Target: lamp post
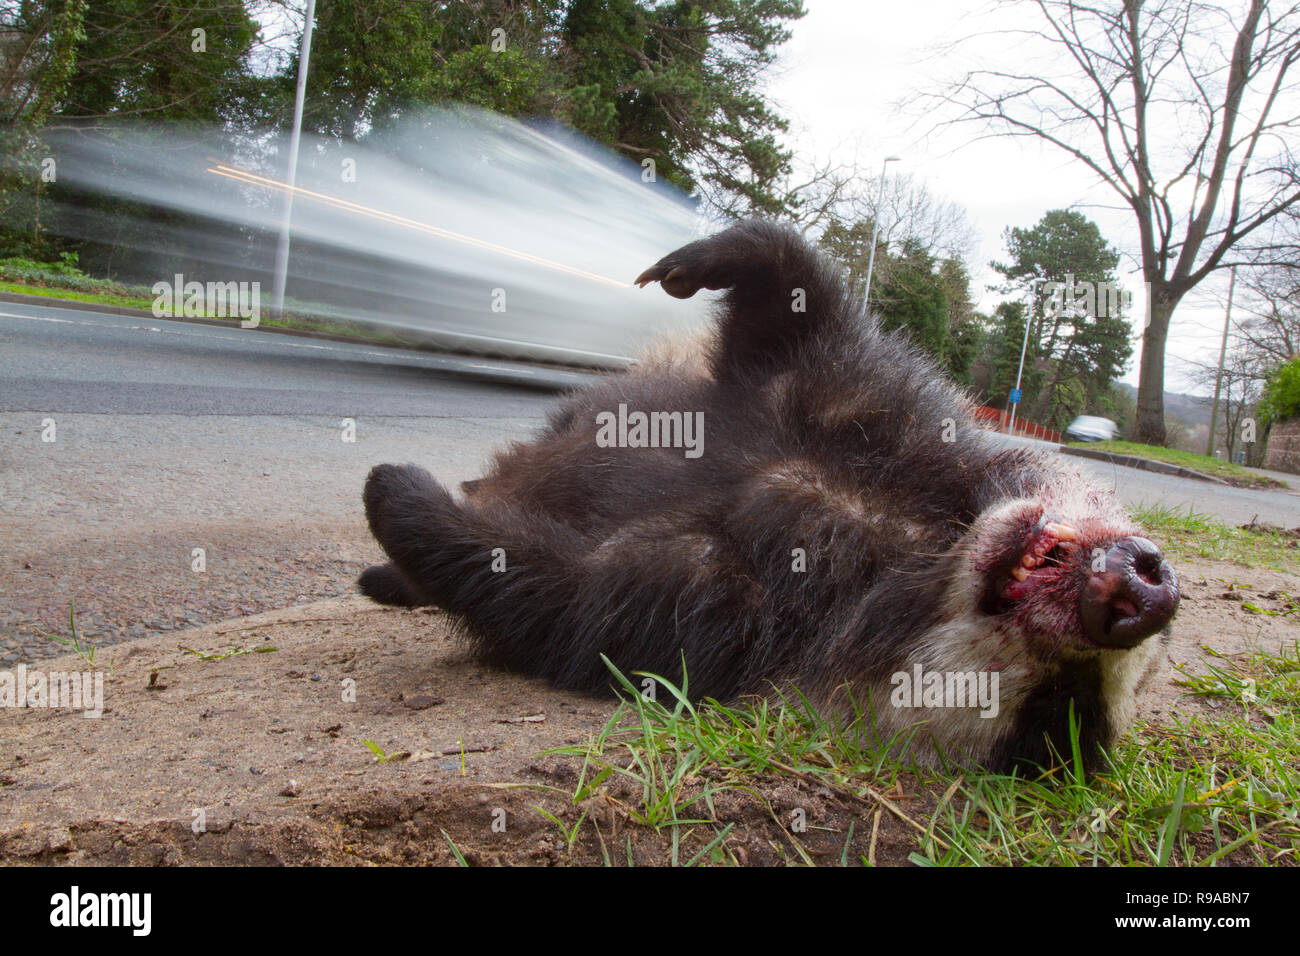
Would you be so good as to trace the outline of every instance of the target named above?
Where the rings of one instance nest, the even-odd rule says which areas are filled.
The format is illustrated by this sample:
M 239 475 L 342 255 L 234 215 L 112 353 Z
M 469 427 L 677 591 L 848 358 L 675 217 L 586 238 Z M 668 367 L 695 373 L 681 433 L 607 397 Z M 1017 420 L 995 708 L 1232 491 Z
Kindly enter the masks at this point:
M 293 124 L 290 138 L 284 209 L 277 244 L 273 285 L 272 312 L 278 318 L 282 313 L 286 282 L 290 239 L 290 227 L 306 85 L 314 20 L 315 0 L 307 0 L 306 16 L 300 51 L 296 89 Z
M 900 161 L 900 156 L 888 156 L 883 163 L 877 202 L 873 219 L 873 229 L 864 297 L 864 303 L 869 303 L 870 292 L 876 251 L 876 244 L 879 224 L 883 202 L 883 197 L 888 163 Z
M 1031 289 L 1030 302 L 1026 311 L 1025 322 L 1025 328 L 1017 374 L 1016 383 L 1010 397 L 1011 410 L 1007 434 L 1014 435 L 1015 420 L 1018 407 L 1022 397 L 1021 384 L 1023 370 L 1026 354 L 1030 327 L 1037 299 L 1036 291 L 1037 285 L 1036 279 Z
M 1206 453 L 1206 457 L 1214 457 L 1215 432 L 1226 358 L 1226 350 L 1230 329 L 1236 275 L 1237 269 L 1235 264 L 1231 270 L 1226 314 L 1215 387 Z

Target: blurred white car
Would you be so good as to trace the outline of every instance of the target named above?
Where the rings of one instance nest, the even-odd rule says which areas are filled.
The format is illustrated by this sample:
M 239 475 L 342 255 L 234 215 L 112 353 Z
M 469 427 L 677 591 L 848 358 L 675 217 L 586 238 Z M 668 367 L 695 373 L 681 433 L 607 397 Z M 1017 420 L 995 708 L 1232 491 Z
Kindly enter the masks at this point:
M 1082 415 L 1075 418 L 1065 431 L 1067 436 L 1079 441 L 1106 441 L 1113 440 L 1118 433 L 1118 427 L 1115 422 L 1102 417 Z

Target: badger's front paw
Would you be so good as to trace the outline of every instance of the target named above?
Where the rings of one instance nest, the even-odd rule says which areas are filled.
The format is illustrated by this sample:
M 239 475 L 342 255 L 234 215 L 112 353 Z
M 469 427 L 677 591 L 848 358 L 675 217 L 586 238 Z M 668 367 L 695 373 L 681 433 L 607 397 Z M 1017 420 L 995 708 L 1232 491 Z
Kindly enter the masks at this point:
M 402 607 L 415 607 L 420 605 L 421 601 L 419 596 L 406 578 L 392 563 L 370 566 L 359 576 L 358 587 L 362 593 L 377 603 Z

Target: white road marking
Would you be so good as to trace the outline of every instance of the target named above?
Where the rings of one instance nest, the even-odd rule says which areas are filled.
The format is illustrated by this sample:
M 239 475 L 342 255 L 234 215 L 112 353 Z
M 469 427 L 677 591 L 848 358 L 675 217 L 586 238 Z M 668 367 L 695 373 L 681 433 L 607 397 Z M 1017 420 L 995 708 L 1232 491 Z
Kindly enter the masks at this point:
M 97 323 L 91 323 L 77 322 L 73 320 L 32 316 L 0 312 L 0 317 L 5 317 L 66 324 L 74 324 L 93 325 Z
M 408 359 L 416 359 L 435 368 L 462 368 L 505 373 L 523 377 L 538 377 L 538 371 L 525 367 L 506 367 L 484 364 L 467 358 L 429 355 L 402 349 L 388 349 L 382 350 L 344 343 L 330 345 L 285 340 L 289 336 L 279 336 L 275 333 L 266 333 L 272 337 L 258 340 L 269 345 L 290 349 L 315 350 L 388 359 L 398 355 Z M 77 325 L 98 328 L 112 328 L 124 331 L 147 331 L 234 343 L 248 344 L 248 339 L 240 332 L 233 337 L 224 333 L 231 331 L 217 326 L 197 326 L 193 329 L 180 329 L 136 326 L 104 320 L 123 319 L 129 321 L 135 317 L 118 316 L 111 313 L 95 313 L 102 321 L 75 320 L 0 312 L 0 317 L 45 322 Z

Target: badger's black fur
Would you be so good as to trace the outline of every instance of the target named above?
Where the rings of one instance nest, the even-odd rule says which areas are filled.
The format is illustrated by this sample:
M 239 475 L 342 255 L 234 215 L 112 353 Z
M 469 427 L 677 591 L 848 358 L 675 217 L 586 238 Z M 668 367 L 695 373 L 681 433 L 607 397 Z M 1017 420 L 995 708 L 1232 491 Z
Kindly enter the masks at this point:
M 1049 744 L 1069 754 L 1067 709 L 1074 698 L 1087 751 L 1106 744 L 1128 719 L 1135 687 L 1158 643 L 1140 640 L 1166 622 L 1178 597 L 1166 564 L 1129 563 L 1108 578 L 1095 565 L 1097 551 L 1113 554 L 1133 529 L 1111 498 L 1043 457 L 995 446 L 974 425 L 968 401 L 900 337 L 882 332 L 828 264 L 793 231 L 755 220 L 671 253 L 640 277 L 681 298 L 702 289 L 725 289 L 715 327 L 701 355 L 663 355 L 568 398 L 536 441 L 511 447 L 460 503 L 420 467 L 383 465 L 373 469 L 363 494 L 370 528 L 393 562 L 364 572 L 361 591 L 383 604 L 440 606 L 458 618 L 477 652 L 495 664 L 548 678 L 561 687 L 600 692 L 612 684 L 602 653 L 621 669 L 679 678 L 684 659 L 691 697 L 730 698 L 792 685 L 833 705 L 846 701 L 844 684 L 871 709 L 881 737 L 915 726 L 918 755 L 944 753 L 1001 767 L 1020 761 L 1048 762 Z M 998 671 L 998 716 L 981 718 L 976 708 L 903 707 L 889 702 L 898 673 Z M 703 412 L 703 454 L 688 458 L 683 448 L 601 447 L 597 431 L 622 405 L 626 412 Z M 1155 612 L 1133 594 L 1113 614 L 1111 581 L 1138 573 L 1160 591 Z M 1025 584 L 1007 577 L 1035 541 L 1046 556 Z M 1141 631 L 1127 648 L 1101 645 L 1114 624 Z M 1047 520 L 1078 530 L 1077 542 L 1043 538 Z M 1080 601 L 1088 602 L 1101 623 L 1080 623 Z

